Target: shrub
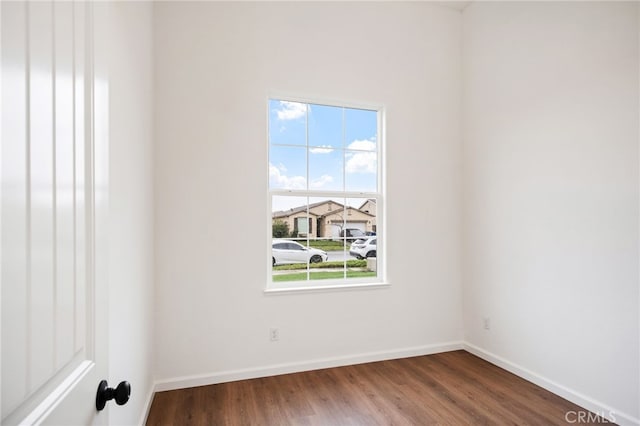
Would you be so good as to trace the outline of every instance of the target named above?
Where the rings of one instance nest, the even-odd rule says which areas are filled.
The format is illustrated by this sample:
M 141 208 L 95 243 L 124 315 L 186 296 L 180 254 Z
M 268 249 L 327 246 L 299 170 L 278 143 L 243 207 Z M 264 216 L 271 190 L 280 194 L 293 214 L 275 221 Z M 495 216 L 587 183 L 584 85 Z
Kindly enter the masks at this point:
M 275 238 L 284 238 L 288 237 L 289 233 L 289 228 L 288 223 L 285 222 L 280 220 L 277 220 L 273 223 L 272 228 L 272 237 Z

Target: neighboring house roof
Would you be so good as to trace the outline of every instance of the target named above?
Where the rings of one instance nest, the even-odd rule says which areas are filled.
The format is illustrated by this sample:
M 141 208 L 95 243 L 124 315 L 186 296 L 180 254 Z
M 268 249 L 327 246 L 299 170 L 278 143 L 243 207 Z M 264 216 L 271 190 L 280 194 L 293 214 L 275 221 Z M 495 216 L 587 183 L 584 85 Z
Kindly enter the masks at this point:
M 306 213 L 306 206 L 302 207 L 300 207 L 293 209 L 285 211 L 274 212 L 272 215 L 273 219 L 284 218 L 286 218 L 299 213 Z M 318 215 L 312 212 L 308 212 L 310 216 L 318 216 Z
M 317 217 L 321 217 L 330 216 L 344 211 L 344 205 L 333 200 L 320 201 L 322 202 L 313 203 L 308 205 L 309 210 L 316 207 L 329 203 L 339 206 L 337 209 L 333 209 L 328 211 L 324 214 L 319 214 L 309 211 L 309 214 Z M 307 205 L 276 212 L 272 213 L 272 218 L 276 219 L 289 217 L 295 214 L 302 213 L 307 211 Z M 351 207 L 352 210 L 355 210 L 362 214 L 369 215 L 367 216 L 376 217 L 368 212 L 360 210 L 360 208 Z M 369 201 L 373 201 L 375 204 L 375 200 L 368 200 L 367 202 L 363 203 L 361 207 L 365 205 Z
M 351 207 L 351 210 L 357 211 L 358 213 L 373 217 L 375 217 L 376 216 L 366 211 L 363 211 L 357 208 L 353 207 Z M 331 211 L 324 215 L 325 216 L 330 216 L 334 214 L 340 213 L 344 211 L 344 208 L 339 208 L 341 209 Z
M 376 204 L 376 199 L 367 199 L 366 201 L 362 203 L 362 205 L 358 208 L 361 209 L 368 203 L 371 203 Z
M 292 215 L 298 213 L 307 211 L 307 205 L 302 206 L 282 211 L 274 212 L 272 216 L 274 218 L 279 218 L 288 217 Z M 308 205 L 309 209 L 320 206 L 324 204 L 331 203 L 335 204 L 343 208 L 343 205 L 335 201 L 331 200 L 321 201 L 322 202 L 313 203 Z M 310 212 L 309 213 L 315 216 L 319 216 L 316 213 Z

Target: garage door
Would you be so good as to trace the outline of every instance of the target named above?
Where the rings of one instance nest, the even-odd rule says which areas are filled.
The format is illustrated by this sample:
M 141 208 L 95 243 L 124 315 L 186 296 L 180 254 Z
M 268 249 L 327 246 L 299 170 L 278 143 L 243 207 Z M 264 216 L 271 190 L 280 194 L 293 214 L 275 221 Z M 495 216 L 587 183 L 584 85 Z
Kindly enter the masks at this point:
M 347 229 L 358 229 L 364 232 L 366 232 L 366 225 L 365 223 L 355 222 L 347 222 L 345 227 L 343 228 Z M 344 229 L 340 226 L 333 224 L 330 227 L 331 237 L 335 239 L 339 238 L 341 229 Z

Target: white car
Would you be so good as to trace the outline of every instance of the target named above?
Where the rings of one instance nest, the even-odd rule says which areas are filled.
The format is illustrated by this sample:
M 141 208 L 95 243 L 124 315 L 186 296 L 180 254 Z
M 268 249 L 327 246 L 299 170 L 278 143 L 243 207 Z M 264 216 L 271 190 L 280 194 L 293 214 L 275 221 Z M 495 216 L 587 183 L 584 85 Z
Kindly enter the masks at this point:
M 294 241 L 273 239 L 272 242 L 272 266 L 276 265 L 298 263 L 319 263 L 327 260 L 328 256 L 326 252 L 321 250 L 309 247 L 306 247 L 299 243 Z
M 364 239 L 359 239 L 355 241 L 351 244 L 350 251 L 350 255 L 355 257 L 358 259 L 362 259 L 377 256 L 377 236 L 372 236 Z

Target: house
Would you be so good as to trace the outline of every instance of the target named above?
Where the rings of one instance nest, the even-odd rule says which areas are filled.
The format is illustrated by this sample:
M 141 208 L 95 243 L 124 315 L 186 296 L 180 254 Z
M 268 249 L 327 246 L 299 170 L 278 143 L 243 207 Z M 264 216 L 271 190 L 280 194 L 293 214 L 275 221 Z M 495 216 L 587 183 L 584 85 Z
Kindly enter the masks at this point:
M 377 204 L 375 199 L 367 199 L 359 208 L 360 211 L 371 214 L 371 215 L 376 216 L 377 208 Z M 372 220 L 372 227 L 371 231 L 376 232 L 377 230 L 377 223 L 375 218 L 373 219 Z
M 614 416 L 618 425 L 640 425 L 639 234 L 639 3 L 618 1 L 586 2 L 203 2 L 161 1 L 157 2 L 75 2 L 54 2 L 0 2 L 2 25 L 2 371 L 2 424 L 21 406 L 25 416 L 39 403 L 56 402 L 33 415 L 51 413 L 50 424 L 142 424 L 154 392 L 312 369 L 465 349 L 592 411 Z M 267 103 L 273 92 L 306 99 L 364 103 L 384 106 L 384 202 L 373 217 L 384 217 L 386 283 L 373 289 L 267 292 L 269 243 Z M 91 50 L 82 43 L 64 44 L 83 31 L 84 6 L 108 9 L 108 20 L 97 19 L 95 68 L 102 72 L 86 92 L 68 81 L 92 70 L 81 61 Z M 112 387 L 127 379 L 133 388 L 129 403 L 95 413 L 95 391 L 103 378 Z M 69 228 L 89 232 L 83 220 L 97 220 L 95 263 L 84 261 L 84 239 L 69 235 Z M 110 160 L 95 170 L 95 191 L 71 193 L 82 181 L 83 162 L 93 157 Z M 97 97 L 95 128 L 69 112 Z M 69 150 L 68 139 L 89 137 L 96 130 L 96 151 Z M 70 404 L 65 391 L 82 392 L 81 405 Z M 80 362 L 68 381 L 66 358 Z M 94 200 L 96 211 L 70 208 Z M 80 286 L 95 271 L 96 287 Z M 278 341 L 270 340 L 269 329 L 279 329 Z
M 350 207 L 346 207 L 333 199 L 309 204 L 307 214 L 307 206 L 301 206 L 287 210 L 274 212 L 272 216 L 273 223 L 282 222 L 286 223 L 289 230 L 299 237 L 322 238 L 336 238 L 340 236 L 340 231 L 345 228 L 352 228 L 359 229 L 364 232 L 376 230 L 376 222 L 375 210 L 370 206 L 375 206 L 375 200 L 367 200 L 360 208 Z M 373 212 L 362 210 L 363 206 Z

